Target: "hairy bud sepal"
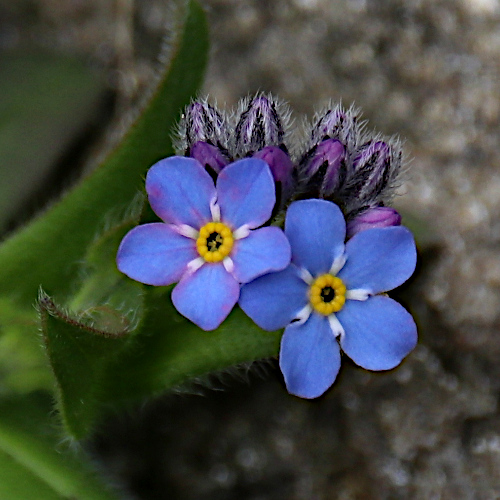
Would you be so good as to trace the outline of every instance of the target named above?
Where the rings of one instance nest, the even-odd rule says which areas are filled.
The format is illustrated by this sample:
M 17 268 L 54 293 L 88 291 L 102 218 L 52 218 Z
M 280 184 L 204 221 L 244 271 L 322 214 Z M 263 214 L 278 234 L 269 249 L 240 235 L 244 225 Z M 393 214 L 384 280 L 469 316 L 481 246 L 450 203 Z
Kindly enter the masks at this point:
M 333 139 L 326 139 L 311 149 L 303 159 L 300 167 L 303 173 L 305 180 L 305 192 L 313 194 L 320 198 L 327 198 L 331 197 L 342 183 L 345 178 L 345 169 L 346 151 L 344 146 L 339 140 Z
M 222 156 L 227 157 L 227 152 L 229 132 L 225 113 L 221 112 L 204 100 L 192 102 L 185 110 L 178 125 L 177 136 L 175 143 L 175 147 L 179 155 L 190 155 L 192 147 L 200 141 L 210 144 L 219 150 Z
M 401 164 L 402 154 L 397 144 L 391 144 L 388 142 L 377 140 L 371 140 L 362 145 L 356 153 L 353 160 L 350 185 L 348 187 L 349 195 L 356 200 L 356 205 L 376 206 L 387 199 L 392 187 L 394 187 L 395 181 L 400 170 Z
M 234 143 L 234 156 L 238 157 L 242 157 L 251 155 L 267 146 L 284 146 L 285 142 L 285 131 L 288 125 L 288 111 L 283 104 L 276 100 L 272 96 L 258 95 L 253 98 L 242 103 L 238 121 L 235 128 Z

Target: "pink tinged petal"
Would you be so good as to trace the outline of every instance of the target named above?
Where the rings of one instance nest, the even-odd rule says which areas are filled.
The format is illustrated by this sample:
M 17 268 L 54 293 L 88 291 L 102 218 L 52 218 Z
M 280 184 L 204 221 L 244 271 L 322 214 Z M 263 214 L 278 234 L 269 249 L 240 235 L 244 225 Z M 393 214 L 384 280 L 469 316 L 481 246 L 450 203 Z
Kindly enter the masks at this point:
M 326 317 L 313 313 L 305 323 L 299 326 L 291 325 L 287 327 L 281 341 L 281 345 L 279 361 L 281 370 L 284 376 L 287 389 L 290 393 L 300 397 L 309 399 L 321 396 L 334 382 L 340 368 L 340 349 Z
M 265 275 L 243 286 L 241 292 L 239 304 L 243 311 L 260 327 L 270 332 L 284 327 L 293 321 L 308 303 L 307 291 L 309 286 L 299 277 L 299 271 L 295 266 L 291 265 L 282 271 Z
M 344 249 L 344 244 L 346 227 L 343 215 L 339 208 L 332 202 L 316 199 L 293 202 L 288 209 L 285 224 L 285 233 L 290 242 L 292 250 L 292 262 L 298 266 L 306 269 L 314 276 L 329 272 L 334 261 L 342 256 Z
M 193 273 L 184 275 L 172 293 L 172 301 L 178 312 L 203 329 L 207 331 L 216 329 L 228 315 L 238 300 L 240 291 L 240 287 L 237 281 L 227 272 L 222 263 L 207 263 Z
M 269 272 L 282 270 L 290 264 L 291 254 L 290 246 L 286 237 L 280 228 L 272 227 L 266 227 L 252 231 L 246 238 L 235 241 L 233 250 L 231 255 L 234 265 L 233 276 L 241 283 L 247 283 L 260 276 Z
M 179 234 L 174 226 L 161 223 L 152 223 L 138 226 L 130 231 L 121 242 L 117 255 L 117 266 L 120 271 L 135 280 L 149 285 L 164 286 L 177 282 L 186 271 L 187 266 L 190 261 L 197 257 L 197 251 L 193 240 Z
M 222 221 L 231 225 L 233 230 L 247 224 L 250 229 L 258 227 L 265 223 L 270 217 L 276 200 L 275 195 L 275 186 L 269 166 L 262 160 L 254 158 L 246 158 L 230 164 L 221 171 L 217 179 L 217 188 L 218 200 L 221 210 Z
M 159 161 L 149 169 L 146 179 L 146 189 L 151 207 L 162 220 L 180 225 L 185 224 L 198 229 L 211 219 L 210 202 L 216 195 L 215 187 L 211 178 L 199 162 L 192 158 L 174 156 Z
M 346 243 L 346 263 L 338 275 L 344 282 L 348 289 L 359 289 L 368 290 L 375 294 L 393 289 L 406 281 L 413 273 L 415 269 L 417 256 L 415 244 L 413 236 L 407 228 L 401 226 L 393 227 L 368 229 L 360 232 Z
M 369 370 L 387 370 L 396 367 L 409 353 L 417 344 L 417 328 L 411 315 L 397 302 L 385 296 L 375 296 L 363 302 L 348 300 L 337 316 L 345 331 L 341 337 L 340 344 L 344 352 L 358 365 Z

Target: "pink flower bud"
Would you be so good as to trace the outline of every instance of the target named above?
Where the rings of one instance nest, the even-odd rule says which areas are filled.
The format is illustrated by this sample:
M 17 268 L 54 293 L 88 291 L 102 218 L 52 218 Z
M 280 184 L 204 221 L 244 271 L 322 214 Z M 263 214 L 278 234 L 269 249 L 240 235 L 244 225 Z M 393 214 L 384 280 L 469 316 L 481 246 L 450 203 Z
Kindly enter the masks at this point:
M 190 148 L 188 156 L 192 157 L 199 161 L 212 176 L 219 174 L 223 167 L 227 165 L 229 161 L 221 152 L 218 148 L 204 141 L 197 141 Z
M 267 146 L 253 155 L 254 158 L 258 158 L 264 160 L 270 167 L 276 186 L 276 209 L 279 210 L 292 193 L 293 187 L 293 181 L 292 174 L 294 166 L 288 154 L 278 147 L 276 146 Z
M 394 208 L 388 207 L 374 207 L 367 210 L 354 218 L 354 219 L 347 223 L 347 237 L 350 238 L 355 234 L 361 231 L 372 228 L 381 228 L 401 225 L 401 216 Z

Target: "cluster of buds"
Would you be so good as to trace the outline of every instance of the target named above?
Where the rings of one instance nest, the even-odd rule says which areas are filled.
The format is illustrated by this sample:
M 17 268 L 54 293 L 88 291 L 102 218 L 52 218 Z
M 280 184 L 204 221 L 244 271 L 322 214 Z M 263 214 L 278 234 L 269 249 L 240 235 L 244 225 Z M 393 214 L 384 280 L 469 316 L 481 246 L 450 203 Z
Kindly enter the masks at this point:
M 221 170 L 231 162 L 247 157 L 260 158 L 268 164 L 274 177 L 276 188 L 276 202 L 275 214 L 286 207 L 290 202 L 298 199 L 317 198 L 333 201 L 341 208 L 348 222 L 347 228 L 349 237 L 363 229 L 399 225 L 402 220 L 397 211 L 387 206 L 392 198 L 402 163 L 402 152 L 399 142 L 393 139 L 384 139 L 377 135 L 366 132 L 364 122 L 359 121 L 359 112 L 353 108 L 346 110 L 340 105 L 330 106 L 316 114 L 299 147 L 291 143 L 290 114 L 286 105 L 269 95 L 259 94 L 241 101 L 237 113 L 229 115 L 204 100 L 194 102 L 186 108 L 179 125 L 176 145 L 177 153 L 197 159 L 215 179 Z

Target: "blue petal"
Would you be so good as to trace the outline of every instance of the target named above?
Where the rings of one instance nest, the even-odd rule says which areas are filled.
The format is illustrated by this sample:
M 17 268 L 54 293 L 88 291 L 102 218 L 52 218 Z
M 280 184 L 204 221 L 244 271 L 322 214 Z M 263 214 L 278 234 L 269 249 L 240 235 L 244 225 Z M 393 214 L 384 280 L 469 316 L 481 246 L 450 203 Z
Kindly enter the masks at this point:
M 282 270 L 290 264 L 291 254 L 290 246 L 286 237 L 280 228 L 273 227 L 266 227 L 252 231 L 246 238 L 236 241 L 231 257 L 234 263 L 234 269 L 233 274 L 240 283 L 247 283 L 260 276 L 269 272 Z
M 251 228 L 259 227 L 270 218 L 275 202 L 275 184 L 269 166 L 262 159 L 248 158 L 233 163 L 223 168 L 217 179 L 218 202 L 220 206 L 222 221 L 228 223 L 234 230 L 246 224 Z
M 266 330 L 273 331 L 284 327 L 289 324 L 308 303 L 307 293 L 308 285 L 298 276 L 298 270 L 295 266 L 291 265 L 282 271 L 265 275 L 247 284 L 242 287 L 239 305 L 243 310 L 257 325 Z
M 210 209 L 210 202 L 216 195 L 215 187 L 210 176 L 196 159 L 174 156 L 159 161 L 149 169 L 146 179 L 146 187 L 150 205 L 158 216 L 164 221 L 179 224 L 185 224 L 198 229 L 207 222 L 212 219 Z
M 235 305 L 239 297 L 240 287 L 236 280 L 226 271 L 221 263 L 214 264 L 206 263 L 193 274 L 185 275 L 174 289 L 172 293 L 173 304 L 180 313 L 204 330 L 214 330 L 223 322 Z
M 321 396 L 334 382 L 340 368 L 340 349 L 326 317 L 316 314 L 311 314 L 310 318 L 302 325 L 287 327 L 281 341 L 280 359 L 279 361 L 281 370 L 284 376 L 287 388 L 290 393 L 303 398 L 315 398 Z
M 337 313 L 337 317 L 344 329 L 345 334 L 341 336 L 340 344 L 344 352 L 358 365 L 369 370 L 386 370 L 391 369 L 398 365 L 402 360 L 415 346 L 417 342 L 417 331 L 415 323 L 412 317 L 400 304 L 385 296 L 376 296 L 363 301 L 348 300 L 342 310 Z
M 177 282 L 185 272 L 187 263 L 199 256 L 193 240 L 180 235 L 168 225 L 163 223 L 154 223 L 138 226 L 130 231 L 121 242 L 117 255 L 117 265 L 119 270 L 131 278 L 142 283 L 158 286 L 164 286 Z
M 345 265 L 338 275 L 345 283 L 348 289 L 360 288 L 369 290 L 375 294 L 385 291 L 391 290 L 406 281 L 414 273 L 417 258 L 415 243 L 411 232 L 403 226 L 367 229 L 356 234 L 346 243 L 346 254 L 347 260 Z
M 333 261 L 343 253 L 346 230 L 345 220 L 339 208 L 334 203 L 324 200 L 310 199 L 292 203 L 287 212 L 285 226 L 285 233 L 290 242 L 292 250 L 292 262 L 298 266 L 306 269 L 314 276 L 328 272 L 332 265 Z

